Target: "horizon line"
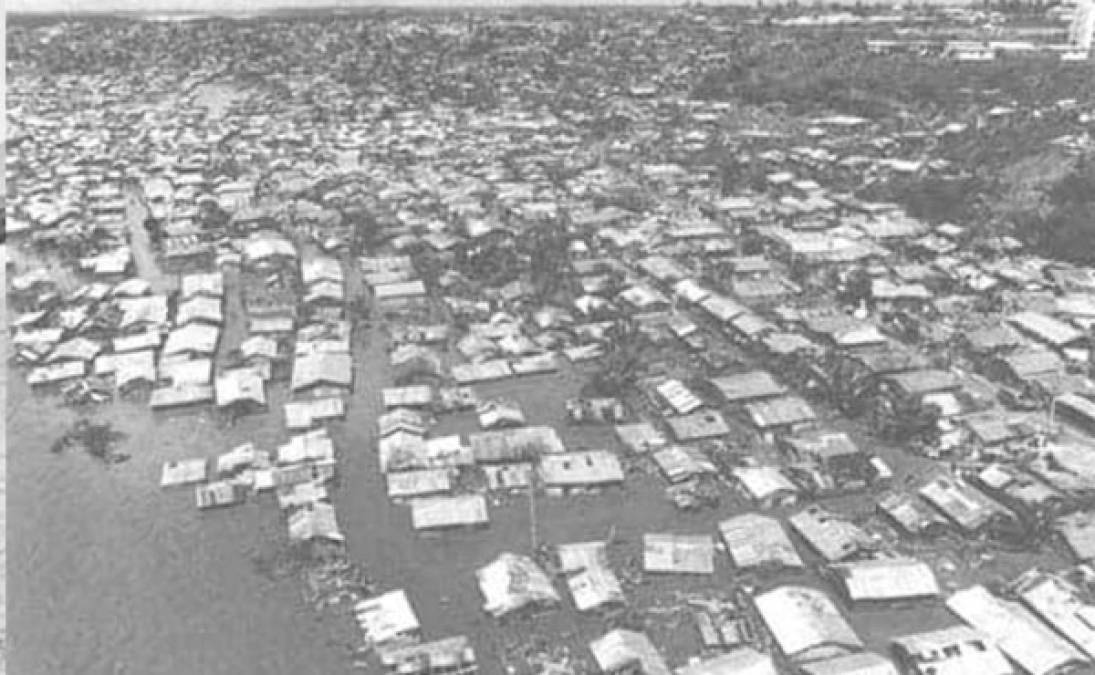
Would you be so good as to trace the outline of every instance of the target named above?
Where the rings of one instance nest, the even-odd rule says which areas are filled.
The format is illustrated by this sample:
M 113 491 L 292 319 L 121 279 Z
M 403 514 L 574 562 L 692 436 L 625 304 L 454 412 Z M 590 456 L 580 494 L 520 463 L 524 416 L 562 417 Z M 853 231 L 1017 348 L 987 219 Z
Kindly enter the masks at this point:
M 304 12 L 344 12 L 397 9 L 447 10 L 452 9 L 489 9 L 496 10 L 544 8 L 692 8 L 696 9 L 733 7 L 763 9 L 793 4 L 795 0 L 644 0 L 386 0 L 380 2 L 354 3 L 328 3 L 312 6 L 305 3 L 282 2 L 274 0 L 265 7 L 172 7 L 160 9 L 141 7 L 64 8 L 60 7 L 48 8 L 49 3 L 36 2 L 34 6 L 5 11 L 8 17 L 57 15 L 65 16 L 97 15 L 144 16 L 192 16 L 196 18 L 253 18 L 281 13 Z M 805 12 L 824 12 L 834 5 L 848 9 L 857 5 L 872 8 L 881 6 L 891 8 L 914 4 L 913 0 L 821 0 L 818 5 L 800 6 Z M 922 0 L 915 5 L 943 6 L 976 4 L 977 0 Z

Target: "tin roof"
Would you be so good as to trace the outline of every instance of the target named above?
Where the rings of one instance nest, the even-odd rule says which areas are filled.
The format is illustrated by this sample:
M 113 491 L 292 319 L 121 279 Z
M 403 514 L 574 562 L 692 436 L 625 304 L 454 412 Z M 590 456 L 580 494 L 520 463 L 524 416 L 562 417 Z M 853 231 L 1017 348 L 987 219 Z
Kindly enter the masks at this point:
M 419 498 L 411 501 L 412 511 L 412 525 L 415 530 L 422 530 L 485 524 L 489 521 L 486 499 L 483 495 L 474 494 L 449 497 L 439 497 Z
M 778 519 L 755 513 L 748 513 L 720 522 L 718 527 L 731 559 L 738 569 L 744 569 L 772 564 L 786 567 L 801 568 L 804 564 Z
M 788 390 L 768 372 L 759 370 L 713 378 L 709 380 L 712 385 L 717 388 L 724 399 L 728 402 L 736 402 L 782 395 Z
M 880 559 L 838 564 L 832 566 L 849 599 L 853 601 L 886 601 L 934 597 L 940 595 L 940 588 L 931 567 L 922 561 L 911 559 L 885 559 Z
M 602 673 L 608 674 L 615 673 L 631 668 L 637 668 L 644 675 L 672 675 L 663 657 L 645 634 L 624 629 L 615 629 L 590 643 L 590 649 Z
M 662 573 L 709 574 L 714 573 L 714 542 L 709 535 L 684 535 L 657 533 L 643 535 L 644 553 L 643 569 L 647 572 Z
M 768 400 L 756 401 L 747 404 L 746 409 L 755 426 L 763 430 L 776 427 L 814 421 L 816 419 L 816 415 L 811 406 L 804 400 L 797 396 L 789 395 Z
M 836 562 L 844 560 L 873 548 L 875 543 L 866 532 L 851 522 L 816 505 L 811 505 L 789 518 L 790 525 L 818 553 L 829 562 Z
M 924 671 L 931 667 L 937 675 L 965 675 L 970 672 L 982 675 L 1014 675 L 1015 669 L 1007 660 L 989 636 L 966 625 L 956 626 L 899 637 L 893 640 L 896 649 Z
M 604 451 L 583 451 L 544 455 L 540 459 L 540 471 L 545 486 L 554 487 L 568 487 L 600 485 L 622 483 L 625 477 L 622 466 L 614 454 Z
M 992 595 L 985 587 L 978 585 L 956 592 L 946 602 L 947 607 L 972 627 L 990 636 L 1002 651 L 1032 675 L 1048 675 L 1069 665 L 1082 665 L 1086 660 L 1082 653 L 1042 623 L 1026 609 L 1017 603 L 1004 600 Z
M 820 590 L 804 586 L 785 585 L 755 596 L 754 601 L 757 609 L 783 653 L 793 661 L 805 661 L 842 655 L 863 650 L 864 644 L 828 596 Z
M 803 675 L 899 675 L 897 669 L 889 659 L 871 652 L 863 652 L 806 664 L 801 667 Z
M 550 579 L 544 571 L 529 557 L 510 553 L 502 553 L 495 560 L 475 571 L 484 600 L 484 610 L 496 617 L 505 615 L 529 605 L 558 604 L 561 600 Z

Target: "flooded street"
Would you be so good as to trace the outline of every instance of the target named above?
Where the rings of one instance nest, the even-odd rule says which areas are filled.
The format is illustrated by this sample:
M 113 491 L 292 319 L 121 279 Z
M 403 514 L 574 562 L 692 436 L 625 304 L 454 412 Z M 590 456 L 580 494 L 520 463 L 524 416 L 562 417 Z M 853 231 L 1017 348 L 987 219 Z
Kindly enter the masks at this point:
M 1095 241 L 1095 141 L 1095 0 L 1063 7 L 804 7 L 732 2 L 574 7 L 406 11 L 388 7 L 293 8 L 246 17 L 160 14 L 20 16 L 8 26 L 7 272 L 4 407 L 0 573 L 6 573 L 0 674 L 25 675 L 628 675 L 1005 673 L 1091 673 L 1095 654 L 1095 400 L 1095 256 L 1068 243 Z
M 288 396 L 284 382 L 269 386 L 270 412 L 245 417 L 227 427 L 208 409 L 154 415 L 145 404 L 117 401 L 88 413 L 127 435 L 117 450 L 132 456 L 128 462 L 108 466 L 76 450 L 54 455 L 49 446 L 80 415 L 51 397 L 30 393 L 21 377 L 14 377 L 8 405 L 8 441 L 13 456 L 9 500 L 13 515 L 9 532 L 10 608 L 21 618 L 10 630 L 13 673 L 141 674 L 274 672 L 351 673 L 351 648 L 358 645 L 350 619 L 321 614 L 302 600 L 302 582 L 295 577 L 272 579 L 260 568 L 286 546 L 285 524 L 272 495 L 253 497 L 242 507 L 202 512 L 194 508 L 192 490 L 158 488 L 162 462 L 218 454 L 248 440 L 270 450 L 287 438 L 281 406 Z M 355 388 L 345 420 L 330 424 L 339 459 L 339 481 L 334 498 L 351 559 L 362 564 L 380 591 L 405 588 L 427 635 L 468 634 L 476 644 L 483 673 L 500 675 L 533 633 L 579 652 L 604 623 L 569 606 L 535 616 L 500 621 L 484 614 L 474 571 L 503 552 L 532 552 L 528 496 L 515 494 L 492 502 L 489 528 L 422 535 L 412 532 L 409 507 L 391 503 L 377 465 L 375 428 L 382 387 L 391 385 L 384 332 L 377 325 L 354 333 Z M 642 534 L 649 532 L 714 534 L 718 521 L 750 509 L 734 498 L 699 514 L 678 511 L 665 497 L 662 477 L 639 472 L 603 494 L 536 498 L 538 541 L 546 545 L 613 538 L 610 554 L 617 567 L 640 568 Z M 528 423 L 555 426 L 570 449 L 621 449 L 609 426 L 573 426 L 566 421 L 565 400 L 577 394 L 585 378 L 581 369 L 566 366 L 558 373 L 477 385 L 481 397 L 513 397 L 527 413 Z M 852 623 L 872 648 L 884 651 L 892 635 L 956 623 L 949 611 L 938 608 L 855 612 Z M 673 610 L 683 592 L 732 587 L 739 580 L 722 557 L 713 579 L 650 577 L 629 592 L 633 603 Z M 688 616 L 647 621 L 646 631 L 670 653 L 696 653 L 701 644 Z M 164 291 L 175 287 L 176 279 L 159 271 L 140 222 L 142 208 L 130 210 L 131 242 L 139 274 Z M 226 273 L 226 321 L 218 351 L 221 360 L 247 336 L 236 271 Z M 433 435 L 477 432 L 476 416 L 470 412 L 443 417 Z M 978 574 L 1013 575 L 1031 563 L 1028 556 L 1000 556 Z M 924 463 L 890 448 L 883 451 L 902 478 Z M 350 269 L 348 286 L 352 294 L 361 289 L 359 275 Z M 798 576 L 802 582 L 821 583 L 813 573 Z

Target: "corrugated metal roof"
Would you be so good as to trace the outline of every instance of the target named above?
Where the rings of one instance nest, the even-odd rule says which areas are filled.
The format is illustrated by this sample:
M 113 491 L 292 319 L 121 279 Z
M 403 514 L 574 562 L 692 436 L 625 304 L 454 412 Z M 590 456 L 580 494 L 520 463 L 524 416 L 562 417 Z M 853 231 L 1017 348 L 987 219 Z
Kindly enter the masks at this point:
M 737 568 L 743 569 L 771 564 L 792 567 L 803 567 L 804 565 L 793 544 L 778 519 L 754 513 L 737 516 L 719 523 L 719 530 L 732 561 Z
M 990 636 L 1007 655 L 1032 675 L 1047 675 L 1070 664 L 1081 665 L 1086 661 L 1082 653 L 1042 623 L 1026 609 L 1016 603 L 1003 600 L 994 596 L 982 586 L 977 585 L 957 592 L 946 601 L 948 608 L 974 628 Z
M 659 533 L 648 533 L 643 536 L 644 550 L 644 571 L 660 573 L 709 574 L 714 573 L 714 542 L 709 535 L 683 535 Z
M 461 526 L 486 524 L 489 520 L 486 499 L 483 495 L 463 495 L 454 497 L 437 497 L 412 499 L 412 522 L 414 530 L 436 529 Z
M 1015 669 L 1007 660 L 988 635 L 964 625 L 899 637 L 893 641 L 896 649 L 915 665 L 916 670 L 909 672 L 940 675 L 966 675 L 973 673 L 980 675 L 1015 675 Z
M 619 672 L 628 668 L 637 667 L 643 675 L 672 675 L 670 670 L 664 659 L 653 644 L 645 634 L 623 629 L 616 629 L 589 643 L 590 649 L 602 672 L 607 674 Z
M 803 675 L 899 675 L 897 669 L 890 660 L 871 652 L 858 653 L 803 665 L 802 669 Z
M 1080 591 L 1068 584 L 1058 577 L 1046 574 L 1037 577 L 1032 581 L 1025 584 L 1019 596 L 1022 603 L 1040 617 L 1048 624 L 1078 647 L 1091 659 L 1095 659 L 1095 605 L 1085 601 Z
M 713 378 L 709 380 L 712 385 L 717 388 L 724 399 L 729 402 L 736 402 L 781 395 L 788 390 L 768 372 L 759 370 Z
M 732 652 L 681 667 L 676 671 L 676 675 L 780 675 L 771 657 L 761 653 L 750 647 L 736 649 Z
M 880 559 L 832 565 L 848 596 L 853 601 L 880 601 L 910 599 L 932 597 L 939 595 L 940 589 L 932 568 L 922 561 L 910 559 Z
M 806 586 L 785 585 L 756 596 L 754 600 L 757 609 L 783 653 L 792 660 L 800 661 L 839 656 L 864 649 L 864 644 L 830 598 L 821 591 Z
M 615 454 L 605 451 L 585 451 L 544 455 L 540 459 L 540 470 L 545 486 L 564 487 L 588 486 L 621 483 L 625 480 L 623 469 Z
M 1037 312 L 1027 311 L 1015 314 L 1008 318 L 1009 322 L 1030 335 L 1049 344 L 1059 347 L 1084 337 L 1084 333 L 1078 329 L 1064 322 Z
M 866 532 L 851 522 L 813 504 L 788 519 L 793 529 L 801 536 L 823 557 L 830 562 L 841 561 L 873 547 L 873 541 Z
M 656 386 L 656 392 L 679 414 L 684 415 L 693 412 L 703 406 L 703 401 L 678 380 L 670 379 Z
M 758 401 L 747 404 L 746 409 L 753 422 L 758 428 L 763 429 L 814 421 L 816 419 L 816 415 L 811 406 L 803 399 L 797 396 L 783 396 L 772 400 Z

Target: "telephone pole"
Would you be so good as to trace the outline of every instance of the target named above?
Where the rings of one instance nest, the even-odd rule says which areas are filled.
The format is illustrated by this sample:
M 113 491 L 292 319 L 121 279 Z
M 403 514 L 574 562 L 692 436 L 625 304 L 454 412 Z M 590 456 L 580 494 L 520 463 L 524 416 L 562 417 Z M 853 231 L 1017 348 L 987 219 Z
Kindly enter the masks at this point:
M 536 472 L 535 467 L 531 467 L 530 472 L 528 486 L 529 522 L 531 547 L 534 556 L 538 548 L 537 516 L 535 490 L 536 492 Z

